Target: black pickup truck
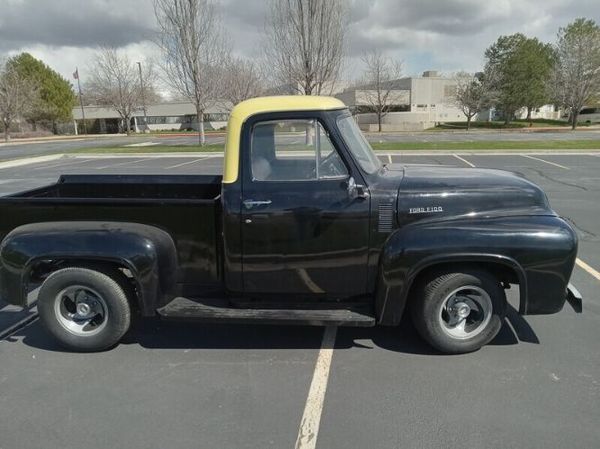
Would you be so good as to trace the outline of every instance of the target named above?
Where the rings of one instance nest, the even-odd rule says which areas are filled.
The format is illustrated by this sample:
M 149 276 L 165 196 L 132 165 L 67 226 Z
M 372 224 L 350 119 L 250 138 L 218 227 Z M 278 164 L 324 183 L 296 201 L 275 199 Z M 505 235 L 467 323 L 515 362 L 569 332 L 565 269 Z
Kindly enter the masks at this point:
M 58 183 L 0 199 L 0 296 L 7 302 L 29 308 L 36 300 L 40 318 L 51 334 L 70 350 L 99 351 L 115 345 L 128 330 L 133 315 L 204 321 L 353 326 L 398 325 L 404 312 L 409 310 L 418 332 L 434 347 L 449 354 L 473 351 L 486 344 L 498 333 L 508 307 L 504 290 L 512 284 L 520 284 L 520 314 L 551 314 L 560 311 L 567 299 L 580 310 L 582 300 L 568 286 L 576 258 L 577 238 L 572 228 L 551 209 L 545 195 L 537 186 L 517 174 L 495 170 L 382 164 L 372 151 L 345 105 L 334 98 L 297 96 L 258 98 L 236 105 L 229 118 L 223 176 L 62 176 Z

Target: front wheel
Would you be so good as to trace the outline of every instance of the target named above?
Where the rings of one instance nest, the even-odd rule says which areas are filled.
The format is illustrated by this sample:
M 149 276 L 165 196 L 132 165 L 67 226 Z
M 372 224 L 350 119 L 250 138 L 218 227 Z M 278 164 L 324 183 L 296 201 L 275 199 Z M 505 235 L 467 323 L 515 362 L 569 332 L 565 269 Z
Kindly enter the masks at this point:
M 454 354 L 476 351 L 493 339 L 500 330 L 506 311 L 506 298 L 504 290 L 497 279 L 486 271 L 466 270 L 462 272 L 437 272 L 424 279 L 417 287 L 417 296 L 413 298 L 412 311 L 413 322 L 421 336 L 431 345 L 442 352 Z
M 102 272 L 84 268 L 71 267 L 59 270 L 49 275 L 40 288 L 38 299 L 38 310 L 41 321 L 48 330 L 62 345 L 71 350 L 87 352 L 104 350 L 116 344 L 129 329 L 131 312 L 124 282 L 116 275 L 112 277 Z

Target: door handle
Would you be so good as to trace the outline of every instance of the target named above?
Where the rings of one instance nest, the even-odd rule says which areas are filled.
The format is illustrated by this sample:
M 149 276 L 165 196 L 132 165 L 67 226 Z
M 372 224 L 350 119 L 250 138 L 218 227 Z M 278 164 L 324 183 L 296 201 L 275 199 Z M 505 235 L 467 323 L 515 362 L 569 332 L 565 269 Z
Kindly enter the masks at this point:
M 252 209 L 253 207 L 270 205 L 273 202 L 270 200 L 244 200 L 243 203 L 246 209 Z

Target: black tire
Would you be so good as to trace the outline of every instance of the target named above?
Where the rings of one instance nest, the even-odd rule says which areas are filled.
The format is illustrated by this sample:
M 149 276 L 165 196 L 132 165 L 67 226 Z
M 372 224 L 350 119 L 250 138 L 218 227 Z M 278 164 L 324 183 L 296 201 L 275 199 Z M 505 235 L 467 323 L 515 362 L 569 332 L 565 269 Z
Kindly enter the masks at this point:
M 504 290 L 499 281 L 492 275 L 487 272 L 478 270 L 465 270 L 461 272 L 435 272 L 423 279 L 417 286 L 411 305 L 412 318 L 418 332 L 429 344 L 443 353 L 454 354 L 473 352 L 490 342 L 497 334 L 501 328 L 506 312 L 507 304 Z M 468 292 L 471 286 L 480 289 L 487 294 L 492 305 L 490 313 L 474 312 L 480 314 L 476 317 L 488 316 L 489 321 L 482 319 L 479 325 L 475 322 L 473 336 L 463 336 L 459 337 L 449 334 L 448 329 L 452 326 L 445 326 L 441 321 L 448 320 L 448 313 L 443 308 L 456 290 Z
M 48 276 L 41 286 L 38 297 L 38 311 L 41 321 L 46 328 L 58 341 L 64 347 L 71 350 L 81 352 L 92 352 L 105 350 L 117 344 L 130 327 L 131 317 L 131 310 L 127 295 L 128 288 L 124 280 L 118 272 L 101 272 L 86 268 L 74 267 L 69 267 L 54 272 Z M 102 309 L 106 314 L 105 323 L 91 335 L 87 335 L 83 332 L 75 332 L 68 330 L 66 326 L 61 323 L 57 310 L 60 293 L 73 286 L 81 286 L 98 293 L 102 301 Z

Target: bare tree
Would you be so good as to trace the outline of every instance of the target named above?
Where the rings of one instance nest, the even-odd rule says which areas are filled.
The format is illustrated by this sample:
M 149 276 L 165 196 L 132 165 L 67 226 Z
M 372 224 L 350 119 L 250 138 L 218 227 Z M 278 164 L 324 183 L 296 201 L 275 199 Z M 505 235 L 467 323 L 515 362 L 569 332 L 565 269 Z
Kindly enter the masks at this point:
M 488 77 L 483 73 L 470 74 L 465 72 L 460 72 L 455 75 L 456 89 L 452 97 L 453 102 L 463 113 L 467 119 L 467 130 L 469 130 L 473 117 L 483 110 L 492 106 L 495 100 L 495 95 Z
M 143 94 L 139 81 L 138 67 L 126 55 L 111 47 L 105 47 L 99 51 L 95 62 L 91 71 L 92 75 L 86 87 L 90 95 L 94 96 L 97 103 L 110 106 L 116 110 L 120 117 L 122 130 L 129 134 L 131 118 L 141 109 L 143 102 Z M 144 94 L 152 90 L 154 75 L 152 64 L 144 64 Z
M 34 102 L 37 94 L 36 90 L 33 84 L 22 77 L 14 67 L 4 62 L 0 64 L 0 118 L 4 131 L 4 138 L 7 142 L 10 138 L 10 129 L 12 125 L 17 119 L 25 114 Z
M 345 40 L 348 21 L 347 3 L 342 0 L 271 0 L 270 8 L 265 29 L 265 54 L 275 82 L 286 85 L 301 94 L 308 95 L 321 95 L 330 86 L 337 81 L 345 53 Z
M 221 79 L 222 69 L 220 65 L 227 61 L 229 52 L 227 41 L 221 32 L 222 26 L 213 0 L 154 0 L 154 8 L 159 27 L 159 35 L 158 44 L 162 50 L 164 62 L 163 67 L 166 77 L 166 82 L 182 97 L 192 102 L 195 106 L 199 128 L 199 145 L 205 145 L 204 118 L 205 112 L 214 102 L 222 91 Z
M 362 58 L 366 68 L 363 78 L 360 82 L 360 90 L 363 97 L 362 99 L 377 116 L 378 126 L 378 131 L 382 132 L 382 120 L 389 111 L 395 100 L 397 100 L 397 92 L 400 87 L 400 79 L 402 75 L 402 70 L 401 63 L 389 57 L 385 56 L 378 50 L 373 50 L 364 54 Z
M 556 60 L 551 83 L 555 98 L 558 103 L 569 110 L 572 130 L 576 128 L 580 110 L 600 92 L 600 28 L 593 20 L 583 19 L 577 19 L 572 23 L 559 30 L 556 48 Z
M 257 67 L 254 62 L 246 59 L 238 58 L 231 58 L 225 66 L 222 81 L 223 86 L 224 98 L 230 101 L 234 105 L 247 99 L 259 96 L 263 89 L 262 80 Z

